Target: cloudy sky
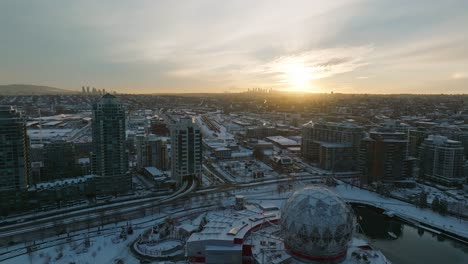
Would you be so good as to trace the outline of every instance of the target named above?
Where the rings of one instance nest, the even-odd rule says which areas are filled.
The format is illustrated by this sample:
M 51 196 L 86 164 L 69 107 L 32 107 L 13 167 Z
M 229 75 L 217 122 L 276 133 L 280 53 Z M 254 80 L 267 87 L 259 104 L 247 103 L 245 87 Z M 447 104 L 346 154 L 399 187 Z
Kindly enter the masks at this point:
M 96 1 L 0 0 L 0 84 L 27 83 L 79 90 L 83 84 L 120 92 L 146 93 L 169 92 L 235 92 L 254 87 L 273 88 L 279 90 L 318 92 L 371 93 L 468 93 L 468 1 L 434 0 L 345 0 L 323 1 L 305 0 L 301 1 L 247 0 L 226 1 L 214 0 L 146 1 L 120 0 Z

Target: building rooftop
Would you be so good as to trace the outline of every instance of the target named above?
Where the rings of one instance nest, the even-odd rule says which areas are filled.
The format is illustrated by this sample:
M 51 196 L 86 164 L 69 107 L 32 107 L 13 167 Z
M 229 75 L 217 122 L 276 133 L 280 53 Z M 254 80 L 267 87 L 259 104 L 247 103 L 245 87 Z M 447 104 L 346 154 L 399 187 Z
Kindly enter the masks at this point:
M 253 208 L 242 210 L 243 211 L 225 211 L 224 215 L 212 213 L 206 217 L 210 221 L 206 224 L 201 232 L 192 234 L 186 242 L 189 243 L 194 241 L 207 240 L 230 241 L 232 242 L 236 239 L 242 239 L 256 226 L 266 221 L 277 221 L 279 218 L 279 210 L 271 210 L 268 214 L 264 214 L 261 209 Z
M 30 129 L 26 131 L 31 140 L 38 140 L 42 139 L 47 140 L 54 138 L 66 138 L 70 136 L 74 129 Z
M 319 142 L 321 146 L 328 148 L 345 148 L 350 147 L 353 145 L 350 143 L 336 143 L 330 142 L 316 141 Z
M 267 137 L 266 139 L 281 146 L 299 146 L 299 144 L 297 141 L 281 136 L 269 136 L 271 137 Z
M 164 174 L 164 173 L 155 167 L 144 167 L 145 170 L 153 176 L 160 176 Z
M 95 177 L 95 175 L 86 175 L 79 177 L 62 179 L 53 181 L 38 183 L 31 187 L 30 190 L 39 189 L 46 189 L 63 186 L 70 185 L 78 184 L 79 183 L 83 183 Z

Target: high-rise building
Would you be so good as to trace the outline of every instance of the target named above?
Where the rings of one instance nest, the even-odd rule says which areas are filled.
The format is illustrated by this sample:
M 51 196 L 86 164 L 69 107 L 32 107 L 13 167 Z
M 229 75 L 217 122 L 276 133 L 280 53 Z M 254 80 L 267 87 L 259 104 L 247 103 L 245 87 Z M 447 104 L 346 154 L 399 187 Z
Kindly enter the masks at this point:
M 466 160 L 468 160 L 468 131 L 466 132 L 464 132 L 459 138 L 460 140 L 458 141 L 461 141 L 464 148 L 465 161 Z
M 454 136 L 448 137 L 453 140 L 460 141 L 464 149 L 464 153 L 465 159 L 468 159 L 468 131 L 458 131 L 458 132 L 453 135 Z
M 167 170 L 167 159 L 166 140 L 153 134 L 148 135 L 137 135 L 135 141 L 136 139 L 137 164 L 137 168 L 141 169 L 145 167 L 155 167 L 161 170 Z
M 451 140 L 458 141 L 460 141 L 464 149 L 464 152 L 465 158 L 468 158 L 468 128 L 464 126 L 451 125 L 443 124 L 444 125 L 439 125 L 434 127 L 431 132 L 433 133 L 428 133 L 428 134 L 445 136 L 446 137 Z
M 9 106 L 0 106 L 0 202 L 1 214 L 6 214 L 9 210 L 21 207 L 25 201 L 23 194 L 25 190 L 29 187 L 30 175 L 29 142 L 26 131 L 26 125 L 25 120 L 19 111 Z
M 188 117 L 181 118 L 181 119 L 171 126 L 171 133 L 172 177 L 178 184 L 187 179 L 193 178 L 197 179 L 201 176 L 202 158 L 202 142 L 200 128 Z
M 80 176 L 81 172 L 80 168 L 77 163 L 77 159 L 75 149 L 73 143 L 68 141 L 61 140 L 57 140 L 50 143 L 44 146 L 44 164 L 43 173 L 41 173 L 40 181 L 51 181 L 60 179 L 69 178 Z
M 420 127 L 416 128 L 409 131 L 409 142 L 408 151 L 409 151 L 408 155 L 415 157 L 419 157 L 419 148 L 422 143 L 427 136 L 428 136 L 430 132 L 427 129 Z
M 414 158 L 407 158 L 407 146 L 408 142 L 405 133 L 392 131 L 371 131 L 368 136 L 361 140 L 359 155 L 359 169 L 361 173 L 361 182 L 368 184 L 374 182 L 382 181 L 387 182 L 398 181 L 412 176 L 414 162 Z
M 453 125 L 442 125 L 429 128 L 422 127 L 418 127 L 409 131 L 409 155 L 415 157 L 419 157 L 419 148 L 423 141 L 430 135 L 439 135 L 444 136 L 451 140 L 460 141 L 464 149 L 465 158 L 468 158 L 468 131 L 464 130 L 460 127 Z
M 92 169 L 93 173 L 97 175 L 96 192 L 101 193 L 120 193 L 128 191 L 131 187 L 131 178 L 128 174 L 128 154 L 125 146 L 125 130 L 126 126 L 125 109 L 122 103 L 114 95 L 106 94 L 101 99 L 93 105 L 92 128 L 93 140 Z
M 316 163 L 320 168 L 337 172 L 344 171 L 355 171 L 358 169 L 357 162 L 357 158 L 359 150 L 359 142 L 364 135 L 363 131 L 363 127 L 350 123 L 319 122 L 315 123 L 310 122 L 303 127 L 302 132 L 302 139 L 301 152 L 305 160 Z
M 453 186 L 462 183 L 465 179 L 463 175 L 463 154 L 464 150 L 461 142 L 448 139 L 448 137 L 431 135 L 426 138 L 420 147 L 420 159 L 419 174 L 420 178 L 449 186 Z

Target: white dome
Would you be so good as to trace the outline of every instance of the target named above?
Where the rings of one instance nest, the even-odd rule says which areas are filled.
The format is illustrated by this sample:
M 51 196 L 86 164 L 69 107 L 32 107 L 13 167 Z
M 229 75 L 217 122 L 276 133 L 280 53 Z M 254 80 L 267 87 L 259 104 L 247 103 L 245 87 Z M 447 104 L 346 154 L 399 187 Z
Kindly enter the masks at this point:
M 351 239 L 354 229 L 355 220 L 351 209 L 340 197 L 326 188 L 316 187 L 308 187 L 294 193 L 287 201 L 281 210 L 281 229 L 286 249 L 294 256 L 302 260 L 325 261 L 341 261 L 346 255 L 348 244 Z

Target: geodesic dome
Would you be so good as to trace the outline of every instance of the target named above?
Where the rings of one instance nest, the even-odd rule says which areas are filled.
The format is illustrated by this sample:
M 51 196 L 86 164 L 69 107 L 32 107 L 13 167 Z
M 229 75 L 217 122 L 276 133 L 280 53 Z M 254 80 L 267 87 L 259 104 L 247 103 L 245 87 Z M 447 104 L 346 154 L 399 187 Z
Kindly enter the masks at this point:
M 285 247 L 293 257 L 298 258 L 304 261 L 335 261 L 339 262 L 345 258 L 349 241 L 351 240 L 354 229 L 355 222 L 354 215 L 350 207 L 336 194 L 326 188 L 318 187 L 307 187 L 294 193 L 287 201 L 281 209 L 281 217 L 280 224 Z

